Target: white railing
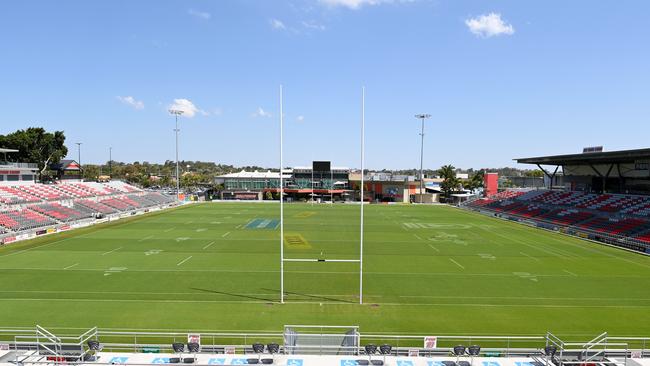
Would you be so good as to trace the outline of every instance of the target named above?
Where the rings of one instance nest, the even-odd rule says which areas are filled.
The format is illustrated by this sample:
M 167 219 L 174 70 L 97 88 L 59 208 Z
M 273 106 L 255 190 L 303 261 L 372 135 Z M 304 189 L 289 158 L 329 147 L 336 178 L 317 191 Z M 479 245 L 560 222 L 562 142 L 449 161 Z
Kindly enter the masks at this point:
M 208 354 L 221 354 L 225 353 L 254 354 L 252 347 L 254 343 L 270 344 L 275 343 L 280 344 L 280 354 L 293 354 L 295 350 L 303 354 L 328 355 L 337 354 L 364 355 L 364 345 L 373 344 L 379 346 L 383 344 L 392 345 L 392 355 L 411 355 L 414 351 L 421 356 L 449 356 L 453 347 L 457 345 L 479 345 L 483 356 L 507 357 L 535 355 L 546 357 L 543 350 L 547 346 L 555 346 L 557 352 L 554 359 L 558 364 L 580 362 L 596 362 L 611 357 L 627 359 L 631 357 L 650 357 L 650 350 L 646 349 L 650 342 L 650 337 L 609 337 L 606 332 L 589 341 L 575 342 L 567 342 L 550 333 L 541 336 L 438 335 L 436 348 L 424 348 L 425 335 L 368 334 L 354 333 L 355 345 L 335 344 L 330 340 L 340 340 L 346 335 L 327 333 L 328 327 L 323 327 L 323 334 L 313 333 L 315 341 L 292 345 L 284 344 L 284 333 L 274 332 L 241 333 L 233 332 L 191 332 L 136 331 L 102 330 L 94 327 L 78 335 L 58 335 L 37 325 L 34 329 L 0 329 L 0 343 L 8 343 L 11 351 L 31 352 L 35 355 L 55 357 L 55 363 L 59 361 L 59 357 L 81 359 L 89 353 L 88 340 L 100 341 L 104 351 L 133 353 L 146 352 L 156 352 L 173 353 L 172 342 L 186 343 L 189 335 L 200 335 L 201 353 Z

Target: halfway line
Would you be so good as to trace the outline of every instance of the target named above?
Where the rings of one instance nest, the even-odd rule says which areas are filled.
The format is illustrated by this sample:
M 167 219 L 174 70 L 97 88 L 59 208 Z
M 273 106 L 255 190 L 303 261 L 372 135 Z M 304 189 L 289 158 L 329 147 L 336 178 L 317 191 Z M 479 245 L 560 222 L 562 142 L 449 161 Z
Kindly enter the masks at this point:
M 208 248 L 216 242 L 213 241 L 211 242 L 202 248 L 204 249 L 204 250 Z
M 231 232 L 226 232 L 226 233 L 221 236 L 224 237 L 225 237 L 229 235 L 230 233 Z
M 80 263 L 76 263 L 74 264 L 64 268 L 64 270 L 66 270 L 74 267 L 78 265 Z

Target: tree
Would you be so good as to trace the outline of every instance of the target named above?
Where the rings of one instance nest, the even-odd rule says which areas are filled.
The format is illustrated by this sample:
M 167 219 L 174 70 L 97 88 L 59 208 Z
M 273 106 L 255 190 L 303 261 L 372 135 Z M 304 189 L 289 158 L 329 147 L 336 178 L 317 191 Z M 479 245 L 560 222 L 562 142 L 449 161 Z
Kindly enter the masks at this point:
M 96 165 L 85 164 L 83 168 L 83 177 L 84 179 L 93 181 L 97 180 L 100 174 L 100 167 Z
M 68 150 L 65 144 L 65 136 L 63 131 L 46 132 L 44 128 L 38 127 L 30 127 L 25 130 L 21 130 L 5 135 L 0 135 L 0 146 L 6 148 L 20 150 L 14 156 L 18 162 L 27 163 L 34 163 L 38 164 L 41 177 L 51 164 L 57 163 L 68 154 Z
M 456 176 L 456 168 L 452 165 L 446 165 L 441 167 L 438 171 L 438 176 L 443 179 L 442 184 L 441 182 L 440 187 L 446 197 L 449 198 L 452 192 L 457 190 L 460 185 L 460 180 Z
M 525 172 L 525 176 L 528 177 L 533 177 L 540 178 L 544 176 L 544 174 L 542 170 L 529 170 Z
M 464 182 L 463 186 L 467 189 L 473 191 L 474 191 L 479 188 L 483 187 L 484 181 L 484 172 L 485 171 L 481 170 L 472 175 L 468 180 Z

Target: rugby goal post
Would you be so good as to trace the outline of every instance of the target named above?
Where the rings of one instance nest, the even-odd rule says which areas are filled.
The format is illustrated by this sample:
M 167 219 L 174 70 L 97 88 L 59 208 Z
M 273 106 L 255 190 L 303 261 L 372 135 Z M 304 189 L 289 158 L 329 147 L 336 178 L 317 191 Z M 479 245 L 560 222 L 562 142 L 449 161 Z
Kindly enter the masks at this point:
M 284 283 L 284 262 L 344 262 L 359 263 L 359 304 L 363 304 L 363 271 L 364 209 L 364 168 L 365 158 L 364 154 L 365 148 L 365 87 L 362 87 L 361 94 L 361 123 L 360 146 L 361 173 L 360 184 L 360 239 L 359 244 L 360 250 L 358 259 L 334 259 L 312 258 L 284 258 L 284 182 L 283 177 L 284 173 L 283 140 L 283 122 L 284 118 L 283 109 L 283 85 L 279 86 L 279 108 L 280 156 L 280 167 L 279 171 L 280 179 L 280 303 L 284 303 L 285 298 Z M 312 195 L 313 193 L 313 177 L 312 179 Z

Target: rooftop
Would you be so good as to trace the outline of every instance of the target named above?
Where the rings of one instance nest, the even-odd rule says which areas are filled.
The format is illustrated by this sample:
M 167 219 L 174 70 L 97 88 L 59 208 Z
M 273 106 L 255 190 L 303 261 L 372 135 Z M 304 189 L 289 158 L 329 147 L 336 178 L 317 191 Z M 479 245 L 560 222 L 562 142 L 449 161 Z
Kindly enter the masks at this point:
M 593 164 L 629 163 L 633 163 L 638 160 L 646 159 L 650 159 L 650 147 L 643 149 L 625 150 L 606 152 L 591 152 L 575 154 L 558 155 L 526 158 L 520 158 L 514 159 L 517 163 L 524 164 L 557 165 Z

